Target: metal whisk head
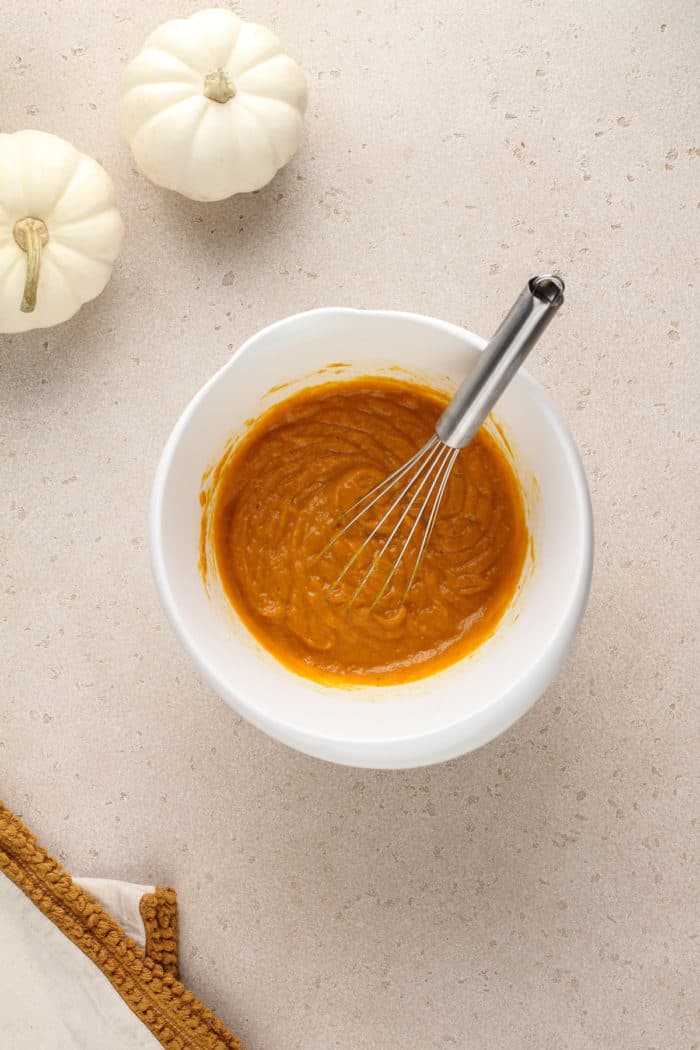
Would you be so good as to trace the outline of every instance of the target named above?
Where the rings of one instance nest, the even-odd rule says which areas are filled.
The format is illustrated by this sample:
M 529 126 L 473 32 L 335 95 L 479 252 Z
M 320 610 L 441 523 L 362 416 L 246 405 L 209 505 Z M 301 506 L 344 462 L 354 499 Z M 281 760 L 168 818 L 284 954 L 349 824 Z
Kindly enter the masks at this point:
M 372 608 L 381 600 L 403 561 L 419 528 L 423 530 L 404 593 L 404 600 L 415 579 L 432 534 L 449 478 L 459 453 L 472 439 L 563 301 L 564 283 L 558 276 L 542 275 L 531 279 L 483 352 L 473 372 L 462 384 L 438 420 L 435 434 L 406 462 L 353 504 L 338 520 L 339 529 L 318 557 L 326 553 L 381 500 L 391 500 L 389 507 L 354 553 L 330 588 L 337 588 L 373 541 L 389 526 L 390 530 L 385 540 L 378 540 L 379 546 L 348 602 L 348 608 L 355 602 L 395 540 L 400 543 L 400 531 L 407 522 L 408 532 L 389 571 L 372 603 Z M 415 506 L 417 510 L 411 522 L 410 515 Z
M 425 526 L 405 591 L 406 595 L 414 580 L 434 526 L 449 477 L 459 452 L 459 448 L 452 448 L 433 435 L 417 453 L 380 483 L 354 503 L 339 519 L 338 524 L 349 518 L 324 550 L 324 554 L 374 506 L 382 499 L 391 499 L 394 490 L 399 490 L 386 511 L 356 551 L 332 585 L 332 590 L 340 584 L 368 546 L 389 522 L 394 513 L 398 511 L 398 516 L 389 533 L 375 554 L 348 603 L 352 605 L 369 580 L 414 507 L 420 501 L 419 508 L 399 552 L 372 605 L 376 605 L 384 595 L 404 559 L 413 538 L 422 522 Z

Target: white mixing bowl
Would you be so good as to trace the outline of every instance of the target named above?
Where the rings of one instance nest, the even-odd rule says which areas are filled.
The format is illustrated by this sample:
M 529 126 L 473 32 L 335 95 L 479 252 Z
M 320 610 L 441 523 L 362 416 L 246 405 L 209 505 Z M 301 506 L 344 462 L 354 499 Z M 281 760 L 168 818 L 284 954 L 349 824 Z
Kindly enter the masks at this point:
M 254 335 L 193 399 L 177 423 L 163 451 L 152 493 L 150 536 L 153 570 L 160 598 L 173 629 L 207 681 L 238 713 L 272 736 L 310 755 L 355 766 L 395 768 L 420 766 L 446 760 L 484 744 L 515 722 L 540 696 L 561 667 L 582 618 L 590 583 L 593 549 L 592 516 L 587 482 L 571 434 L 548 397 L 533 379 L 521 371 L 496 407 L 495 417 L 507 439 L 525 495 L 534 550 L 515 597 L 494 635 L 472 654 L 435 675 L 400 686 L 337 688 L 319 685 L 288 670 L 259 645 L 229 607 L 206 591 L 198 569 L 201 510 L 199 500 L 202 474 L 218 461 L 228 440 L 244 431 L 246 422 L 299 388 L 340 376 L 397 374 L 396 365 L 412 377 L 450 392 L 465 377 L 485 342 L 452 324 L 407 313 L 323 309 L 287 318 Z M 326 365 L 344 363 L 344 370 L 320 372 Z M 556 338 L 554 327 L 545 338 Z

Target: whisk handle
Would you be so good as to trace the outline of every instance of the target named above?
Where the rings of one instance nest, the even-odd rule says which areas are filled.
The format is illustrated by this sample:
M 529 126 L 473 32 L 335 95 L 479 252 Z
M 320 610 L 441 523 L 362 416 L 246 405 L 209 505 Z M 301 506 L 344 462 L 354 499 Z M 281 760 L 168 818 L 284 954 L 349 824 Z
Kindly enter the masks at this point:
M 437 422 L 436 432 L 441 441 L 454 448 L 463 448 L 470 442 L 562 303 L 564 296 L 564 282 L 559 276 L 541 275 L 531 278 L 483 352 L 474 370 L 461 385 Z

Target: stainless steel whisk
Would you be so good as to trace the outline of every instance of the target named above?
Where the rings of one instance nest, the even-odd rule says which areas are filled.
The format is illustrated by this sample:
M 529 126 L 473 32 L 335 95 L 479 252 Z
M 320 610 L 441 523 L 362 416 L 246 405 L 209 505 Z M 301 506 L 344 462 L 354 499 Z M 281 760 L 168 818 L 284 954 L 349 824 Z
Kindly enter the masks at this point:
M 397 520 L 371 561 L 348 603 L 352 605 L 364 588 L 420 497 L 425 492 L 414 520 L 391 568 L 372 604 L 376 605 L 384 595 L 405 556 L 421 522 L 426 522 L 404 595 L 404 600 L 413 583 L 432 533 L 450 475 L 460 450 L 469 444 L 564 300 L 564 282 L 559 276 L 541 275 L 531 278 L 481 355 L 475 369 L 463 382 L 436 423 L 435 434 L 410 459 L 358 500 L 340 516 L 337 525 L 350 518 L 326 546 L 319 556 L 323 555 L 365 515 L 379 500 L 392 497 L 393 489 L 400 488 L 386 512 L 372 529 L 331 586 L 331 591 L 340 584 L 368 546 L 389 522 L 394 512 L 398 512 Z

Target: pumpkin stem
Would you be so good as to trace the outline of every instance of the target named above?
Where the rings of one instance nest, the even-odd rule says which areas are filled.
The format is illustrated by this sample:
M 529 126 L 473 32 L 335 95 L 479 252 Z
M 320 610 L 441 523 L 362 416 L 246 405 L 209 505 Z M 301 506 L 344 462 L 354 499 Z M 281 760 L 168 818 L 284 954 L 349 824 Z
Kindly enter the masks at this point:
M 203 94 L 208 98 L 219 103 L 224 103 L 235 96 L 235 89 L 225 71 L 221 68 L 217 68 L 215 71 L 205 76 Z
M 48 242 L 48 229 L 42 220 L 31 217 L 26 217 L 15 223 L 13 230 L 14 239 L 18 245 L 27 255 L 25 283 L 20 309 L 23 313 L 32 313 L 36 306 L 37 290 L 40 271 L 42 249 Z

